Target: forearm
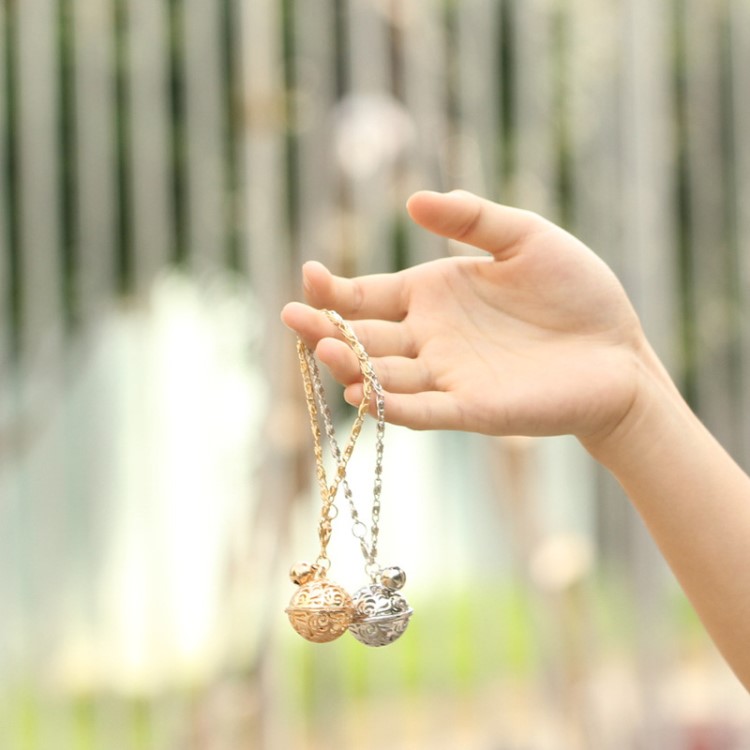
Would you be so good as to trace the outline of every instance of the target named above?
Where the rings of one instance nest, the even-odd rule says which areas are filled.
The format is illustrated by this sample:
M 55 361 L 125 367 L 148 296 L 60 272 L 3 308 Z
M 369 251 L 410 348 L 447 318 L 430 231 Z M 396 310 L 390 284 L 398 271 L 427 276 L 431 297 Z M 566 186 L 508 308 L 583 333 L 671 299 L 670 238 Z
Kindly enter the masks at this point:
M 618 480 L 640 514 L 715 642 L 746 688 L 750 689 L 750 564 L 750 479 L 709 433 L 681 398 L 649 351 L 644 369 L 645 384 L 627 417 L 606 439 L 596 442 L 583 441 L 593 456 L 609 469 Z

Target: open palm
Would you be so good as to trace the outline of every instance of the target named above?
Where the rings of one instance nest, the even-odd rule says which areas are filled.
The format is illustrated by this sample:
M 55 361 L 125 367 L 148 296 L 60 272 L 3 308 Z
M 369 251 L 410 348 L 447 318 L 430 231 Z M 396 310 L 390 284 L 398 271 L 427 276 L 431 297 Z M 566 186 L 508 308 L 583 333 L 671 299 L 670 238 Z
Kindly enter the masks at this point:
M 303 272 L 308 306 L 291 302 L 282 312 L 283 321 L 303 337 L 346 389 L 346 399 L 356 403 L 362 395 L 358 363 L 319 308 L 333 308 L 349 321 L 370 355 L 386 394 L 386 419 L 418 429 L 439 428 L 468 430 L 492 434 L 545 435 L 571 433 L 584 438 L 608 432 L 624 417 L 637 394 L 640 351 L 646 344 L 637 318 L 619 282 L 605 264 L 585 246 L 558 227 L 533 214 L 495 204 L 461 190 L 446 194 L 418 192 L 407 205 L 413 220 L 433 232 L 467 242 L 491 253 L 490 257 L 449 257 L 394 273 L 348 279 L 332 276 L 320 263 L 307 263 Z

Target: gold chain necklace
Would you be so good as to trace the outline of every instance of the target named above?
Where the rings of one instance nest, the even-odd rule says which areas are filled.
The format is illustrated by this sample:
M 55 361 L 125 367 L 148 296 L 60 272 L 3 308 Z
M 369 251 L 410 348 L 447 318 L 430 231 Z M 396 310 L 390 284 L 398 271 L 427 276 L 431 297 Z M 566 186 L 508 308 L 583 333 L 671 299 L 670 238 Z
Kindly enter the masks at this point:
M 405 630 L 412 612 L 406 600 L 398 591 L 405 584 L 406 576 L 399 567 L 381 568 L 377 561 L 385 418 L 384 395 L 368 355 L 351 327 L 335 311 L 323 310 L 329 319 L 338 329 L 357 358 L 363 381 L 363 396 L 343 452 L 339 446 L 314 353 L 300 340 L 296 342 L 313 440 L 317 477 L 321 498 L 321 512 L 318 530 L 320 552 L 314 564 L 298 563 L 290 571 L 290 579 L 299 586 L 286 611 L 295 630 L 306 639 L 320 643 L 338 638 L 347 628 L 361 642 L 371 646 L 386 645 L 396 640 Z M 352 598 L 340 585 L 327 580 L 326 575 L 330 565 L 327 549 L 337 511 L 335 500 L 339 487 L 343 488 L 353 523 L 352 532 L 359 543 L 370 583 L 357 591 Z M 377 419 L 375 472 L 369 541 L 367 525 L 360 518 L 346 475 L 346 469 L 365 420 L 373 394 L 375 398 Z M 337 468 L 335 478 L 329 487 L 323 459 L 321 420 Z

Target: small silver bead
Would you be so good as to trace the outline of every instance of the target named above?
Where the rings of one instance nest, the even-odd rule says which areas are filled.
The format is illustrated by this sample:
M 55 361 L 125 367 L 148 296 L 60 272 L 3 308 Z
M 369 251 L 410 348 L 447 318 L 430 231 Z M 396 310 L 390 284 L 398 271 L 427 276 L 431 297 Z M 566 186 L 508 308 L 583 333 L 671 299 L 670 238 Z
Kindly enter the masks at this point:
M 383 570 L 380 577 L 382 585 L 391 590 L 399 590 L 406 584 L 406 574 L 400 567 L 391 567 Z
M 297 562 L 291 568 L 289 574 L 290 580 L 294 583 L 301 586 L 310 581 L 314 578 L 318 570 L 318 566 L 307 562 Z

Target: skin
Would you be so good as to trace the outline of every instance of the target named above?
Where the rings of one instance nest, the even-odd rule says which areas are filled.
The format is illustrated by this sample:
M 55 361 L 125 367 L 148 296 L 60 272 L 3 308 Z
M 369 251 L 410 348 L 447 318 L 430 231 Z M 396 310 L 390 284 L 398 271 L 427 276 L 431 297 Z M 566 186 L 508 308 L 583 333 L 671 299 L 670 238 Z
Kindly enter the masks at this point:
M 721 652 L 746 688 L 750 689 L 750 533 L 750 479 L 712 437 L 687 406 L 646 339 L 637 316 L 616 276 L 591 250 L 561 228 L 530 212 L 499 205 L 460 190 L 444 194 L 423 191 L 411 196 L 406 208 L 415 222 L 433 233 L 475 245 L 489 256 L 445 258 L 393 273 L 347 279 L 334 276 L 317 261 L 303 265 L 303 281 L 307 305 L 292 301 L 281 311 L 284 323 L 302 337 L 345 388 L 346 400 L 357 404 L 363 394 L 358 362 L 320 309 L 332 308 L 349 321 L 369 354 L 386 394 L 386 419 L 414 429 L 457 429 L 493 435 L 575 435 L 592 455 L 614 474 L 636 507 Z

